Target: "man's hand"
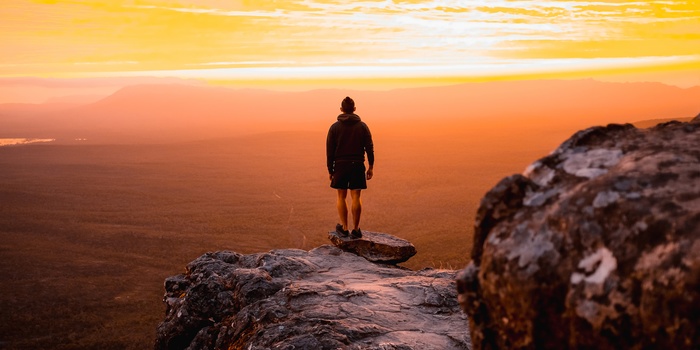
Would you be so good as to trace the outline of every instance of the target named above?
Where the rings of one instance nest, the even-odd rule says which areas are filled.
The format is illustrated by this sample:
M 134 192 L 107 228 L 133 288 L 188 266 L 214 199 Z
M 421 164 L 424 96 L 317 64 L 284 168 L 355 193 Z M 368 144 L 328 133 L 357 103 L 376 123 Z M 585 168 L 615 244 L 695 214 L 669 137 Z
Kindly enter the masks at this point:
M 366 179 L 368 180 L 372 179 L 373 175 L 373 168 L 369 168 L 366 173 Z
M 333 174 L 329 174 L 329 178 L 331 182 L 333 179 Z

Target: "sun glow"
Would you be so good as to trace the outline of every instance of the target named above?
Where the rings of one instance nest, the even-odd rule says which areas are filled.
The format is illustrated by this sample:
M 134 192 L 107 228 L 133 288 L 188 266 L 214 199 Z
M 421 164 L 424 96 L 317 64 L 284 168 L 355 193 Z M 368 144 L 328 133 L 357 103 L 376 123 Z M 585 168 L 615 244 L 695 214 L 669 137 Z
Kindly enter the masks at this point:
M 245 1 L 189 0 L 167 1 L 149 0 L 120 2 L 79 0 L 55 1 L 9 1 L 0 3 L 0 46 L 4 49 L 0 61 L 0 77 L 38 76 L 42 77 L 153 76 L 183 77 L 222 81 L 231 80 L 262 80 L 433 79 L 482 79 L 512 77 L 577 77 L 587 73 L 606 74 L 651 75 L 663 81 L 663 72 L 669 72 L 668 83 L 674 83 L 680 70 L 698 78 L 685 78 L 683 84 L 700 84 L 700 8 L 695 1 L 447 1 L 443 0 L 407 1 L 361 1 L 345 2 L 314 0 L 288 1 Z

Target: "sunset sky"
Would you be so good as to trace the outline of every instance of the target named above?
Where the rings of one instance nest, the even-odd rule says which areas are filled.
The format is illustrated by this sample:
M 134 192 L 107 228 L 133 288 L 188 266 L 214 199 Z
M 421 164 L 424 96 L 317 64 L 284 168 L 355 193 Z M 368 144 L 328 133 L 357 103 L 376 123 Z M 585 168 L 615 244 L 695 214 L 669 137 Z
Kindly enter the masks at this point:
M 194 78 L 223 83 L 245 82 L 274 85 L 353 81 L 375 82 L 406 81 L 432 83 L 507 79 L 570 78 L 605 78 L 609 80 L 656 81 L 686 87 L 700 84 L 700 3 L 696 1 L 535 1 L 523 0 L 443 1 L 439 0 L 387 1 L 336 1 L 314 0 L 286 1 L 171 0 L 95 1 L 43 1 L 10 0 L 0 2 L 0 79 L 26 77 L 59 78 L 132 77 L 137 76 Z

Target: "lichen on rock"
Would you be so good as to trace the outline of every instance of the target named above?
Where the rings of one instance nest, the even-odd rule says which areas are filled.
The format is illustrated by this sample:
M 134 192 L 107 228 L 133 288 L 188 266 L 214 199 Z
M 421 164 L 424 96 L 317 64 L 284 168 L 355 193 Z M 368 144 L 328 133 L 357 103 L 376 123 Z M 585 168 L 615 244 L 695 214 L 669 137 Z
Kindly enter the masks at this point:
M 591 128 L 575 134 L 550 155 L 535 162 L 521 175 L 514 175 L 504 179 L 486 194 L 477 213 L 472 261 L 458 276 L 459 301 L 470 318 L 475 349 L 542 349 L 585 348 L 608 349 L 651 348 L 700 349 L 700 221 L 700 116 L 689 123 L 669 122 L 647 130 L 636 129 L 630 124 Z

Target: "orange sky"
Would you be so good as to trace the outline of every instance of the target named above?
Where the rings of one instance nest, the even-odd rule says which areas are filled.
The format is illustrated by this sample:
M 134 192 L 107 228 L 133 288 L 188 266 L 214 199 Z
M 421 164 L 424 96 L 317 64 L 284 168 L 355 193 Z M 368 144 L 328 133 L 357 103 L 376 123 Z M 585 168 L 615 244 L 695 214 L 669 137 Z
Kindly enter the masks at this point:
M 566 78 L 595 78 L 618 81 L 657 81 L 686 87 L 700 84 L 700 4 L 696 1 L 561 1 L 499 0 L 447 1 L 443 0 L 383 1 L 349 1 L 303 0 L 297 1 L 159 0 L 105 1 L 13 0 L 0 2 L 0 79 L 23 77 L 63 78 L 122 77 L 174 77 L 203 79 L 216 83 L 278 87 L 351 85 L 360 86 L 397 86 L 511 79 Z

